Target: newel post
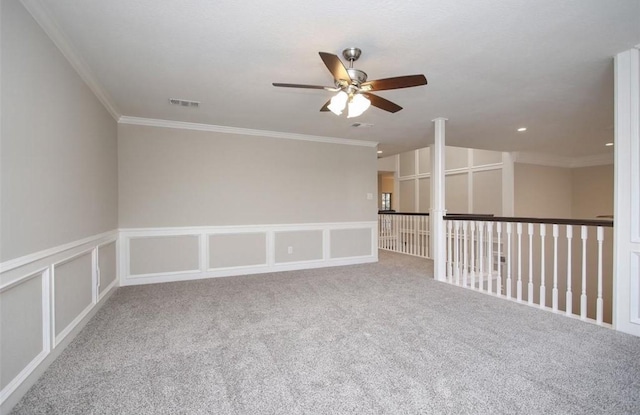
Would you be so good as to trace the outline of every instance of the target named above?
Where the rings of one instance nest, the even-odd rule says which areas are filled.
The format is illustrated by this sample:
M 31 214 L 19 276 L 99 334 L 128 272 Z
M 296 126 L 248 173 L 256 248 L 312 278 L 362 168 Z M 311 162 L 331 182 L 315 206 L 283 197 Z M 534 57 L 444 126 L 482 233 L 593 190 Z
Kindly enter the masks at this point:
M 446 280 L 446 231 L 443 217 L 446 213 L 445 206 L 445 123 L 448 119 L 442 118 L 433 119 L 435 131 L 435 139 L 434 144 L 430 146 L 431 164 L 431 196 L 430 200 L 431 242 L 431 256 L 434 262 L 434 278 L 441 281 Z

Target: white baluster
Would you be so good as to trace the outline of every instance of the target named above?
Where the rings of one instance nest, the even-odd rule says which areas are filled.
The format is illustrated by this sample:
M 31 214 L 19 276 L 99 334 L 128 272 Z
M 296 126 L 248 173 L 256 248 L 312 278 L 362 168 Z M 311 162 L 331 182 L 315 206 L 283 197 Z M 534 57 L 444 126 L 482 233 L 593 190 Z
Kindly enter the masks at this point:
M 462 272 L 463 280 L 463 286 L 466 288 L 468 284 L 467 280 L 468 276 L 468 242 L 467 237 L 468 221 L 464 220 L 463 223 L 463 274 Z
M 417 225 L 417 255 L 421 257 L 423 256 L 423 241 L 422 237 L 423 233 L 423 216 L 419 216 L 418 218 Z
M 395 215 L 393 217 L 393 232 L 395 236 L 393 240 L 393 251 L 398 252 L 398 242 L 399 238 L 398 221 L 399 216 Z
M 418 246 L 418 231 L 419 227 L 418 226 L 418 222 L 419 216 L 414 216 L 413 219 L 413 255 L 419 255 Z
M 554 251 L 553 276 L 552 301 L 552 308 L 554 312 L 558 312 L 558 244 L 559 228 L 557 224 L 552 224 L 552 230 Z
M 541 252 L 541 261 L 540 276 L 541 280 L 539 304 L 542 309 L 546 306 L 546 298 L 545 275 L 545 243 L 546 229 L 545 224 L 540 224 L 540 230 Z
M 454 250 L 454 270 L 455 284 L 460 286 L 460 237 L 459 233 L 460 223 L 457 219 L 454 223 L 455 233 L 455 237 L 454 241 L 455 245 Z
M 518 252 L 518 257 L 517 262 L 518 260 L 517 285 L 517 301 L 522 301 L 522 251 L 521 247 L 522 227 L 522 223 L 517 223 L 517 234 L 518 242 L 517 240 Z
M 498 296 L 502 296 L 502 284 L 501 265 L 502 261 L 501 242 L 502 242 L 501 235 L 501 222 L 496 222 L 497 244 L 497 277 L 496 282 L 497 284 L 496 289 L 496 293 Z
M 428 237 L 429 229 L 428 231 L 429 217 L 424 215 L 423 220 L 423 256 L 426 258 L 430 257 L 429 256 L 429 241 Z
M 430 231 L 431 231 L 430 226 L 430 222 L 429 218 L 426 218 L 425 224 L 426 234 L 426 256 L 429 257 L 430 255 L 431 240 L 431 236 Z
M 509 300 L 512 296 L 512 280 L 511 276 L 512 272 L 512 223 L 506 223 L 507 243 L 507 265 L 506 294 Z
M 566 303 L 566 310 L 565 312 L 568 316 L 572 314 L 572 293 L 571 289 L 572 267 L 572 249 L 571 245 L 572 239 L 572 225 L 566 225 L 566 234 L 568 250 L 567 255 L 567 280 Z
M 392 238 L 393 220 L 393 216 L 391 215 L 385 215 L 385 240 L 384 245 L 386 249 L 391 249 L 393 248 L 391 244 Z
M 598 252 L 598 281 L 597 296 L 596 307 L 597 309 L 596 314 L 596 318 L 597 324 L 602 324 L 603 320 L 603 306 L 602 285 L 603 271 L 602 273 L 603 263 L 603 248 L 604 232 L 603 227 L 598 227 L 597 230 Z
M 383 248 L 386 248 L 386 238 L 388 230 L 387 223 L 387 215 L 383 215 L 383 225 L 384 227 L 382 231 L 383 238 L 381 243 Z
M 424 237 L 425 239 L 424 224 L 424 220 L 425 216 L 421 216 L 420 218 L 419 227 L 419 244 L 420 248 L 419 252 L 421 257 L 425 257 L 424 246 L 425 248 L 425 242 Z
M 452 264 L 453 261 L 452 256 L 452 229 L 453 225 L 451 220 L 447 220 L 448 238 L 448 252 L 447 275 L 447 281 L 452 284 L 452 277 L 453 273 Z
M 587 305 L 586 282 L 586 247 L 588 234 L 588 230 L 587 226 L 583 225 L 581 227 L 582 251 L 582 271 L 581 304 L 580 313 L 581 319 L 586 320 L 587 316 Z
M 484 269 L 483 264 L 484 266 L 483 258 L 484 254 L 483 251 L 483 247 L 484 243 L 483 240 L 484 226 L 484 222 L 480 221 L 477 222 L 478 230 L 478 287 L 480 291 L 484 291 L 484 274 L 483 276 Z
M 409 217 L 405 215 L 403 218 L 402 237 L 402 241 L 403 253 L 408 253 L 409 251 L 409 242 L 408 227 L 408 223 Z
M 487 279 L 487 289 L 489 293 L 492 293 L 492 289 L 493 289 L 492 285 L 493 265 L 493 233 L 492 235 L 493 222 L 487 222 Z
M 532 223 L 529 223 L 528 226 L 529 248 L 529 259 L 528 264 L 529 278 L 528 287 L 527 285 L 528 293 L 527 291 L 528 297 L 528 304 L 532 305 L 533 303 L 533 243 L 533 239 L 534 227 Z
M 470 258 L 471 262 L 470 266 L 471 278 L 471 288 L 475 290 L 475 278 L 476 274 L 475 263 L 475 245 L 476 247 L 475 237 L 476 223 L 472 221 L 470 223 L 471 236 L 470 239 Z

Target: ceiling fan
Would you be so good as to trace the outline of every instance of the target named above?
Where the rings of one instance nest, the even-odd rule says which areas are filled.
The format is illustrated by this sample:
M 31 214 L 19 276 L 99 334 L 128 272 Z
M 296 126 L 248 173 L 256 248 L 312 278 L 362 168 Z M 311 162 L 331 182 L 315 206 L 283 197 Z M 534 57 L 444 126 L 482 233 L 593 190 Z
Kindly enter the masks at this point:
M 273 83 L 273 86 L 280 87 L 315 89 L 321 89 L 337 93 L 319 110 L 323 112 L 330 111 L 337 115 L 341 115 L 344 109 L 348 104 L 348 118 L 359 116 L 371 105 L 392 113 L 399 112 L 403 108 L 388 100 L 373 94 L 369 91 L 376 91 L 398 89 L 426 85 L 427 81 L 423 74 L 396 77 L 367 81 L 367 74 L 361 70 L 353 68 L 353 64 L 360 56 L 362 52 L 359 48 L 347 48 L 342 53 L 343 57 L 350 62 L 347 69 L 337 55 L 325 52 L 318 52 L 321 58 L 331 73 L 334 79 L 334 87 L 284 83 Z

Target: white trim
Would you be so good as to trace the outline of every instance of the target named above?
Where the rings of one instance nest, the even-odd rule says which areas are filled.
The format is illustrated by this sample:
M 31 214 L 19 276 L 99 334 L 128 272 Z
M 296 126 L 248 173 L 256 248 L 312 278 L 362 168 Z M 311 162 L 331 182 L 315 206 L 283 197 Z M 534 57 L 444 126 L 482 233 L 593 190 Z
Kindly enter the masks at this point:
M 512 154 L 513 162 L 518 163 L 539 165 L 553 167 L 576 168 L 581 167 L 585 167 L 614 164 L 614 157 L 613 153 L 607 153 L 578 157 L 572 157 L 539 153 L 525 152 L 513 152 Z
M 43 350 L 26 366 L 25 366 L 21 372 L 13 378 L 11 382 L 6 385 L 0 392 L 0 405 L 11 395 L 38 366 L 46 357 L 50 352 Z
M 72 255 L 60 260 L 56 261 L 50 264 L 54 267 L 54 268 L 58 266 L 63 265 L 72 261 L 80 257 L 89 254 L 87 253 L 92 253 L 95 248 L 93 245 L 92 247 L 78 252 Z M 93 266 L 93 261 L 92 264 Z
M 331 230 L 327 228 L 326 228 L 322 230 L 322 240 L 323 244 L 322 245 L 322 259 L 326 261 L 327 260 L 331 259 Z M 282 263 L 277 263 L 280 264 Z
M 57 347 L 59 343 L 63 341 L 66 336 L 88 315 L 95 305 L 93 301 L 88 304 L 86 308 L 75 317 L 61 332 L 57 335 L 54 334 L 54 339 L 53 346 Z
M 52 346 L 52 340 L 50 337 L 44 338 L 48 333 L 43 332 L 43 343 L 46 342 L 46 348 L 41 352 L 27 365 L 23 369 L 0 393 L 0 405 L 6 405 L 7 408 L 0 406 L 0 413 L 8 413 L 10 407 L 14 406 L 43 373 L 46 369 L 62 352 L 77 333 L 67 337 L 63 344 L 54 349 Z M 51 294 L 48 290 L 43 296 L 43 306 L 47 313 L 43 312 L 43 317 L 49 318 L 49 310 L 47 298 Z M 91 310 L 88 317 L 91 317 L 105 303 L 101 302 Z M 110 288 L 103 296 L 103 299 L 113 294 L 114 291 Z M 80 323 L 80 327 L 87 323 L 89 319 Z M 44 270 L 46 276 L 48 269 Z
M 52 343 L 54 348 L 60 343 L 91 310 L 95 306 L 97 297 L 95 283 L 95 266 L 96 264 L 94 252 L 98 249 L 94 246 L 89 249 L 84 250 L 74 254 L 64 259 L 51 263 L 50 267 L 51 285 L 51 295 L 50 299 L 51 313 L 51 334 L 53 339 Z M 55 295 L 55 278 L 56 268 L 61 265 L 68 263 L 87 254 L 91 254 L 91 300 L 87 307 L 82 311 L 62 330 L 60 334 L 56 335 L 55 316 L 56 312 Z
M 463 174 L 471 172 L 479 172 L 486 171 L 499 170 L 503 168 L 503 162 L 493 163 L 489 164 L 470 167 L 455 168 L 451 169 L 445 170 L 445 175 L 454 175 Z M 405 181 L 424 178 L 430 178 L 432 173 L 419 173 L 421 174 L 403 176 L 398 179 L 400 181 Z
M 42 312 L 41 316 L 42 320 L 42 327 L 41 338 L 42 350 L 3 388 L 0 392 L 0 406 L 10 396 L 47 356 L 50 352 L 51 348 L 50 339 L 50 311 L 48 298 L 49 296 L 49 268 L 45 267 L 24 276 L 9 284 L 6 284 L 0 288 L 0 293 L 19 285 L 39 276 L 41 279 L 41 300 Z
M 26 274 L 0 286 L 0 293 L 1 293 L 10 289 L 42 274 L 48 267 L 44 267 L 36 271 Z
M 106 91 L 98 82 L 89 67 L 72 45 L 72 43 L 53 19 L 50 12 L 42 0 L 20 0 L 25 8 L 53 42 L 72 67 L 91 90 L 115 120 L 118 120 L 121 115 L 114 102 Z
M 122 286 L 172 281 L 177 281 L 251 274 L 342 265 L 356 264 L 377 261 L 377 221 L 369 222 L 348 222 L 297 224 L 222 226 L 179 227 L 167 228 L 146 228 L 120 229 L 119 249 L 121 272 L 119 280 Z M 131 239 L 161 237 L 171 237 L 174 236 L 198 236 L 199 269 L 142 274 L 130 274 L 130 256 L 129 243 Z M 244 234 L 265 234 L 266 263 L 215 268 L 210 268 L 209 252 L 205 245 L 211 235 Z M 322 237 L 322 251 L 320 258 L 308 260 L 291 262 L 276 262 L 275 255 L 275 236 L 277 232 L 321 231 Z M 371 233 L 371 251 L 369 255 L 337 258 L 331 258 L 331 231 L 337 229 L 369 229 Z
M 112 289 L 116 287 L 118 283 L 118 278 L 116 277 L 103 291 L 100 295 L 100 292 L 99 295 L 97 303 L 100 303 L 103 299 L 106 296 L 110 293 Z
M 115 254 L 115 258 L 116 263 L 114 269 L 116 275 L 113 282 L 104 290 L 103 289 L 103 294 L 113 287 L 113 283 L 118 280 L 117 276 L 118 270 L 117 260 L 118 238 L 116 238 L 97 244 L 95 248 L 97 257 L 96 260 L 95 269 L 97 273 L 96 286 L 97 303 L 104 296 L 100 294 L 100 288 L 102 285 L 101 271 L 99 266 L 100 254 L 99 256 L 100 249 L 111 244 L 114 244 Z
M 91 252 L 92 270 L 91 274 L 92 280 L 92 305 L 97 303 L 99 288 L 100 281 L 99 258 L 98 248 L 94 247 Z
M 270 224 L 248 225 L 195 226 L 185 227 L 132 228 L 120 228 L 120 233 L 132 238 L 163 236 L 196 236 L 202 233 L 211 235 L 218 234 L 253 233 L 262 233 L 270 231 L 279 231 L 321 230 L 325 228 L 338 229 L 351 229 L 368 228 L 371 226 L 377 226 L 377 221 L 360 221 L 358 222 L 338 222 L 316 223 L 288 224 Z
M 47 267 L 42 274 L 43 281 L 42 282 L 42 307 L 43 329 L 42 337 L 43 345 L 43 350 L 49 353 L 53 347 L 52 342 L 52 306 L 50 292 L 52 286 L 51 271 L 51 267 Z
M 11 270 L 54 255 L 87 244 L 92 243 L 106 237 L 115 236 L 117 237 L 117 230 L 111 230 L 106 232 L 88 237 L 68 243 L 27 255 L 13 259 L 0 263 L 0 273 L 4 273 Z
M 199 235 L 199 242 L 198 240 L 199 248 L 199 271 L 203 272 L 209 269 L 209 265 L 210 260 L 209 255 L 209 234 L 203 233 Z
M 629 277 L 630 278 L 629 285 L 629 322 L 640 326 L 640 296 L 637 294 L 640 293 L 640 252 L 630 252 Z
M 615 164 L 614 213 L 616 224 L 614 231 L 614 255 L 613 324 L 616 330 L 640 336 L 640 268 L 640 222 L 637 218 L 640 205 L 640 181 L 638 177 L 640 158 L 640 52 L 635 48 L 615 55 Z
M 38 276 L 42 277 L 41 294 L 42 318 L 42 350 L 0 392 L 0 405 L 4 405 L 6 401 L 11 400 L 7 405 L 14 405 L 19 399 L 35 381 L 34 376 L 39 376 L 67 344 L 57 348 L 96 308 L 101 301 L 112 294 L 119 281 L 118 277 L 100 294 L 97 286 L 98 280 L 98 254 L 99 248 L 114 243 L 116 244 L 116 274 L 118 269 L 117 261 L 119 260 L 118 253 L 119 240 L 117 231 L 111 231 L 11 260 L 1 264 L 3 272 L 46 259 L 46 265 L 16 278 L 0 286 L 1 293 Z M 87 306 L 61 333 L 56 336 L 55 331 L 55 267 L 86 255 L 91 255 L 91 268 L 92 290 L 91 302 Z M 90 246 L 69 255 L 61 259 L 54 261 L 56 255 L 90 244 Z
M 209 124 L 186 122 L 125 116 L 121 116 L 118 120 L 118 124 L 124 124 L 168 128 L 225 133 L 286 139 L 338 144 L 369 147 L 377 147 L 378 142 L 367 141 L 333 137 L 329 137 L 264 130 L 242 128 Z
M 137 279 L 147 279 L 159 277 L 170 276 L 177 274 L 184 275 L 193 275 L 200 274 L 202 271 L 199 269 L 195 269 L 191 270 L 184 270 L 163 272 L 151 273 L 137 274 L 133 274 L 129 273 L 126 278 L 130 280 Z
M 377 255 L 357 257 L 340 258 L 325 260 L 320 260 L 300 261 L 288 263 L 280 263 L 269 266 L 256 266 L 256 265 L 232 267 L 211 270 L 201 273 L 171 273 L 143 279 L 137 278 L 126 278 L 126 286 L 179 281 L 195 280 L 222 277 L 227 277 L 258 274 L 287 271 L 328 267 L 359 264 L 377 262 Z

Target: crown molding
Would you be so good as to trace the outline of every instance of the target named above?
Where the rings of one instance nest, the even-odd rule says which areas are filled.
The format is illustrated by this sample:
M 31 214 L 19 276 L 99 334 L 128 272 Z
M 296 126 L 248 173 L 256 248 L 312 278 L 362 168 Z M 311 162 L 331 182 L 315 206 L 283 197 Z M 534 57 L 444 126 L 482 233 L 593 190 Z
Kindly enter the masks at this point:
M 613 153 L 608 153 L 578 157 L 573 157 L 547 154 L 526 152 L 512 152 L 512 156 L 514 163 L 532 164 L 545 166 L 571 168 L 586 167 L 604 165 L 609 165 L 614 163 L 614 158 Z
M 115 120 L 118 120 L 121 115 L 113 101 L 106 92 L 99 84 L 89 68 L 89 67 L 75 50 L 71 43 L 57 24 L 52 18 L 51 14 L 45 5 L 41 0 L 20 0 L 25 8 L 53 42 L 70 64 L 99 100 Z
M 197 123 L 145 118 L 125 116 L 121 116 L 118 121 L 119 124 L 123 124 L 147 126 L 213 132 L 232 134 L 256 136 L 286 139 L 327 143 L 369 147 L 375 147 L 379 144 L 375 142 L 332 137 L 317 136 L 311 135 L 292 133 L 262 130 Z

